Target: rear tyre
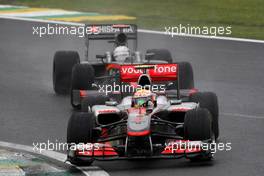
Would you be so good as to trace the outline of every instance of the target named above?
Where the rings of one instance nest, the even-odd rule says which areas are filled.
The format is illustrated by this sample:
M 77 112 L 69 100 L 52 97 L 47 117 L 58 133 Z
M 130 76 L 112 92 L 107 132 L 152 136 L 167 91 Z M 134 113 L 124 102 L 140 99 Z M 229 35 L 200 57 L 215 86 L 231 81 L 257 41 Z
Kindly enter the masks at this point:
M 179 83 L 180 89 L 193 89 L 194 87 L 194 83 L 193 70 L 191 64 L 188 62 L 180 62 L 178 63 L 179 69 Z M 173 90 L 177 89 L 177 80 L 176 83 L 171 84 L 167 89 L 169 90 Z
M 193 69 L 190 63 L 188 62 L 181 62 L 177 63 L 179 64 L 179 77 L 180 89 L 193 89 L 194 87 L 194 86 Z
M 169 63 L 172 63 L 173 61 L 170 51 L 169 51 L 166 49 L 148 49 L 146 52 L 146 54 L 152 53 L 155 55 L 151 56 L 146 56 L 146 60 L 152 61 L 150 60 L 156 60 L 165 61 Z
M 186 140 L 197 141 L 207 140 L 213 138 L 212 124 L 211 120 L 211 116 L 210 112 L 206 109 L 203 109 L 199 108 L 197 109 L 191 110 L 186 113 L 184 121 L 184 136 Z M 206 151 L 197 156 L 191 157 L 188 158 L 192 161 L 209 161 L 212 159 L 212 155 L 210 151 Z
M 218 100 L 216 94 L 212 92 L 199 92 L 192 94 L 190 98 L 190 101 L 194 102 L 199 103 L 200 107 L 208 109 L 212 116 L 212 128 L 214 133 L 215 139 L 218 139 L 219 135 L 219 113 Z
M 73 68 L 72 74 L 71 89 L 71 103 L 74 109 L 75 108 L 79 108 L 82 106 L 79 104 L 74 104 L 73 97 L 73 90 L 91 90 L 93 89 L 92 85 L 94 82 L 94 71 L 93 67 L 89 64 L 76 64 Z
M 72 144 L 73 145 L 81 143 L 87 144 L 88 143 L 92 143 L 93 141 L 93 136 L 92 131 L 94 127 L 94 117 L 92 113 L 80 113 L 74 112 L 76 113 L 73 113 L 68 122 L 67 135 L 67 141 L 68 145 Z M 81 159 L 75 156 L 75 155 L 74 151 L 68 151 L 68 159 L 72 164 L 79 165 L 91 165 L 94 159 L 86 157 L 85 159 Z
M 53 87 L 56 94 L 69 94 L 70 90 L 71 83 L 71 79 L 72 69 L 75 64 L 80 63 L 80 60 L 78 52 L 74 51 L 57 51 L 54 56 L 53 63 Z

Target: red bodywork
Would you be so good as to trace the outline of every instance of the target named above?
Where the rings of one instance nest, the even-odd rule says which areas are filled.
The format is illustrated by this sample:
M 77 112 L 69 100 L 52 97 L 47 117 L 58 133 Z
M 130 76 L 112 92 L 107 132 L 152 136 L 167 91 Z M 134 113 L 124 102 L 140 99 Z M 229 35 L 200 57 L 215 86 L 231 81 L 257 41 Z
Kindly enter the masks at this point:
M 178 64 L 141 64 L 140 66 L 144 67 L 145 66 L 154 66 L 154 68 L 148 70 L 147 74 L 151 77 L 152 81 L 156 82 L 161 81 L 172 81 L 177 80 L 178 75 Z M 131 65 L 133 64 L 125 65 L 113 64 L 109 64 L 106 66 L 106 70 L 114 69 L 118 69 L 120 73 L 120 77 L 122 82 L 129 82 L 129 83 L 133 82 L 137 82 L 141 74 L 142 76 L 143 70 L 137 69 L 135 68 L 140 65 Z
M 169 81 L 177 80 L 178 65 L 176 64 L 153 64 L 146 65 L 148 64 L 143 64 L 142 67 L 147 66 L 152 66 L 155 68 L 148 69 L 146 73 L 150 76 L 152 81 L 154 82 Z M 120 77 L 122 82 L 137 82 L 139 77 L 143 74 L 143 70 L 135 68 L 139 65 L 122 65 L 119 67 L 120 73 Z

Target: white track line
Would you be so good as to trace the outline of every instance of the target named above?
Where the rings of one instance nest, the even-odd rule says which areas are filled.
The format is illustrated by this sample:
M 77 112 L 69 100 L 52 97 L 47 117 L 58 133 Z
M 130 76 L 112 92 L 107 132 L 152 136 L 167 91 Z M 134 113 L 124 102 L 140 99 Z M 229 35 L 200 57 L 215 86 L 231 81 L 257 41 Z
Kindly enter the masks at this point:
M 264 120 L 264 116 L 260 116 L 250 115 L 245 114 L 233 113 L 222 113 L 219 115 L 232 116 L 239 117 L 253 119 L 260 119 Z
M 222 40 L 235 41 L 242 42 L 259 43 L 264 43 L 264 40 L 247 39 L 243 38 L 224 37 L 199 35 L 184 34 L 175 34 L 177 33 L 173 34 L 176 37 L 191 37 L 198 38 L 213 39 Z M 79 26 L 83 26 L 86 24 L 80 23 L 70 22 L 56 21 L 50 20 L 36 19 L 24 18 L 20 17 L 16 17 L 6 16 L 0 15 L 0 18 L 7 19 L 17 20 L 26 21 L 36 22 L 47 23 L 57 24 L 70 25 Z M 139 29 L 138 32 L 145 33 L 155 34 L 162 35 L 169 35 L 162 31 L 147 30 L 143 29 Z
M 201 38 L 210 39 L 225 40 L 234 41 L 245 42 L 260 43 L 264 43 L 264 40 L 247 39 L 243 38 L 224 37 L 214 36 L 199 35 L 187 34 L 181 34 L 173 33 L 173 34 L 173 36 L 178 37 L 188 37 Z M 158 31 L 149 30 L 139 29 L 138 31 L 140 32 L 154 34 L 166 35 L 170 36 L 171 34 L 170 35 L 166 34 L 164 33 L 166 32 Z
M 1 141 L 0 142 L 0 146 L 12 149 L 24 151 L 37 154 L 40 155 L 46 156 L 47 157 L 61 162 L 65 162 L 66 158 L 66 154 L 61 153 L 53 151 L 44 150 L 40 153 L 34 150 L 32 146 L 23 145 L 19 144 L 12 143 Z M 82 167 L 80 167 L 74 166 L 78 169 L 82 171 L 84 175 L 89 176 L 109 176 L 109 174 L 100 168 L 96 166 Z

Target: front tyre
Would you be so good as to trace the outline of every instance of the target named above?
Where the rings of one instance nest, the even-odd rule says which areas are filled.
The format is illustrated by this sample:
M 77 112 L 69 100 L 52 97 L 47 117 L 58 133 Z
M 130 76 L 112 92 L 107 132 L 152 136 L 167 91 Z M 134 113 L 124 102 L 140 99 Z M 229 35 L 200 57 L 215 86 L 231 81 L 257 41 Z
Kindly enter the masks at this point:
M 211 139 L 213 132 L 212 130 L 211 115 L 209 111 L 207 109 L 197 108 L 198 109 L 191 110 L 186 112 L 184 122 L 184 135 L 185 139 L 191 140 L 194 141 L 200 141 L 204 140 Z
M 68 145 L 76 145 L 80 143 L 86 144 L 88 143 L 92 143 L 93 141 L 93 137 L 92 130 L 94 127 L 94 117 L 92 113 L 84 113 L 77 112 L 73 113 L 68 122 L 67 133 L 67 141 Z M 90 158 L 86 157 L 82 159 L 77 157 L 75 154 L 75 151 L 68 150 L 68 159 L 72 164 L 79 165 L 84 165 L 88 166 L 92 164 L 94 158 Z
M 184 124 L 184 136 L 185 140 L 196 141 L 212 140 L 213 142 L 213 136 L 211 115 L 209 111 L 206 109 L 199 108 L 192 110 L 188 111 L 185 115 Z M 196 156 L 188 158 L 192 161 L 208 161 L 212 159 L 212 155 L 210 149 L 209 151 L 205 151 L 200 154 Z
M 199 92 L 192 94 L 190 98 L 190 101 L 194 102 L 199 103 L 200 107 L 202 108 L 206 108 L 211 113 L 212 117 L 212 126 L 215 137 L 215 139 L 218 139 L 219 135 L 219 113 L 218 100 L 216 94 L 212 92 Z

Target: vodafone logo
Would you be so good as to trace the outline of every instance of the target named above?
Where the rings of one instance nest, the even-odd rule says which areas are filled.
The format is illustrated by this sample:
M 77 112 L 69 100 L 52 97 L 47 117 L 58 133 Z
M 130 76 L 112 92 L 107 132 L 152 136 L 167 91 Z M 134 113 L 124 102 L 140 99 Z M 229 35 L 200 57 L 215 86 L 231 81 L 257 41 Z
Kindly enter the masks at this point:
M 154 65 L 154 69 L 151 69 L 152 72 L 161 74 L 162 73 L 176 73 L 177 71 L 177 67 L 174 63 L 174 65 Z M 125 74 L 143 74 L 143 70 L 141 69 L 136 69 L 132 66 L 126 66 L 128 67 L 123 67 L 121 68 L 121 72 Z
M 119 67 L 120 72 L 120 76 L 122 81 L 125 82 L 137 82 L 140 75 L 144 74 L 145 73 L 149 75 L 151 77 L 152 81 L 170 81 L 175 80 L 177 79 L 178 65 L 176 64 L 161 64 L 151 65 L 147 65 L 141 64 L 143 65 L 121 65 L 120 69 Z

